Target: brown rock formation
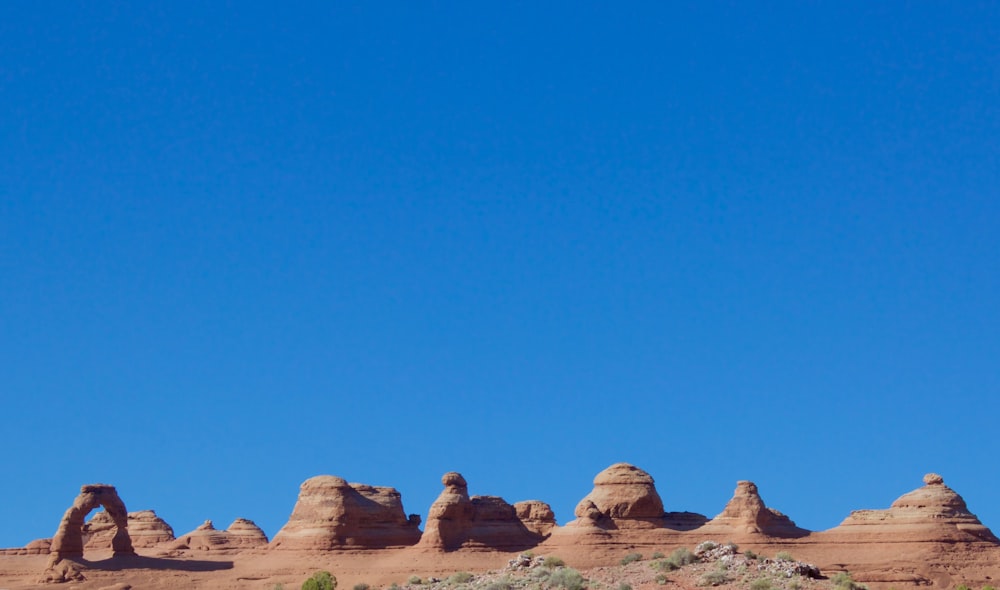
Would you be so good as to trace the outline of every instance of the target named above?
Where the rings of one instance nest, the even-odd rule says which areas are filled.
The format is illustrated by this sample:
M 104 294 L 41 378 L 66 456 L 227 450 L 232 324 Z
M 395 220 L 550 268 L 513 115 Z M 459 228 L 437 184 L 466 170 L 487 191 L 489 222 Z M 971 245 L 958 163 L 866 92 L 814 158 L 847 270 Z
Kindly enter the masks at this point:
M 74 558 L 82 557 L 84 548 L 83 535 L 84 520 L 89 513 L 99 506 L 103 506 L 115 529 L 111 539 L 111 545 L 115 554 L 133 554 L 134 550 L 127 528 L 128 524 L 127 513 L 125 506 L 114 487 L 105 484 L 82 485 L 81 491 L 70 508 L 66 512 L 52 541 L 51 553 L 56 560 L 69 557 Z
M 578 520 L 577 524 L 594 524 L 598 526 L 629 527 L 639 527 L 662 526 L 665 514 L 662 501 L 655 488 L 653 478 L 645 471 L 627 463 L 617 463 L 598 473 L 594 480 L 594 489 L 576 506 L 575 513 Z
M 243 518 L 238 518 L 225 530 L 217 530 L 211 520 L 207 520 L 194 530 L 179 537 L 170 547 L 177 550 L 188 549 L 198 551 L 223 551 L 266 546 L 268 542 L 266 535 L 254 522 Z
M 129 535 L 132 541 L 133 546 L 143 548 L 152 547 L 160 543 L 174 541 L 174 530 L 152 510 L 129 512 L 127 518 Z M 85 539 L 85 550 L 110 548 L 116 529 L 114 521 L 107 511 L 99 511 L 83 526 L 83 535 Z
M 733 496 L 722 512 L 703 527 L 699 529 L 699 533 L 706 534 L 754 535 L 758 534 L 772 537 L 797 538 L 806 536 L 810 532 L 796 526 L 787 516 L 766 506 L 760 496 L 756 485 L 749 481 L 739 481 Z
M 339 477 L 324 475 L 308 479 L 301 485 L 298 499 L 289 520 L 275 536 L 270 546 L 276 549 L 306 549 L 377 548 L 407 546 L 415 544 L 420 539 L 419 517 L 412 514 L 408 519 L 404 513 L 399 492 L 393 488 L 350 483 Z
M 430 508 L 426 527 L 420 542 L 421 547 L 450 550 L 466 547 L 477 547 L 516 550 L 534 546 L 544 539 L 555 525 L 554 515 L 548 505 L 537 501 L 523 502 L 518 508 L 506 502 L 503 498 L 495 496 L 469 496 L 466 481 L 460 473 L 448 472 L 441 479 L 445 488 Z
M 923 542 L 968 542 L 983 541 L 995 544 L 1000 542 L 994 534 L 969 511 L 963 497 L 944 484 L 942 476 L 931 473 L 924 477 L 925 485 L 900 497 L 886 510 L 856 510 L 837 527 L 824 534 L 852 537 L 857 540 L 866 540 L 881 537 L 889 537 L 894 541 Z
M 535 500 L 529 500 L 515 503 L 514 507 L 517 517 L 530 532 L 543 537 L 548 535 L 557 524 L 554 513 L 550 506 L 546 503 Z
M 261 547 L 268 545 L 268 539 L 264 531 L 252 521 L 244 518 L 238 518 L 227 528 L 226 532 L 231 544 L 235 547 Z

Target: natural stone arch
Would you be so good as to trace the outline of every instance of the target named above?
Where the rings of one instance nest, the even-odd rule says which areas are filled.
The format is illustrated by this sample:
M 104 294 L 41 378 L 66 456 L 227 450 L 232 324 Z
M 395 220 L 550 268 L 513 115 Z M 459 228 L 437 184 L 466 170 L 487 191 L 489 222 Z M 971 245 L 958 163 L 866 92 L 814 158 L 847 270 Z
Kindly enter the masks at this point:
M 82 558 L 84 546 L 83 537 L 83 527 L 87 515 L 98 506 L 103 506 L 117 528 L 111 543 L 115 555 L 135 554 L 127 529 L 127 511 L 114 486 L 103 484 L 90 484 L 81 487 L 81 491 L 63 517 L 51 545 L 51 560 L 55 562 L 64 558 Z

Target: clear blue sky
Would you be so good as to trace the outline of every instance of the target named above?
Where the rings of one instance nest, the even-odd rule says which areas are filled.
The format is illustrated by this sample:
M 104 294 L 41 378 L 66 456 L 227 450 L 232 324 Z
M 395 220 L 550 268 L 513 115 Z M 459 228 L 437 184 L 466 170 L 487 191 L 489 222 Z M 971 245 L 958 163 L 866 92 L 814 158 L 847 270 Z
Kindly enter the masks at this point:
M 506 2 L 166 3 L 50 2 L 0 3 L 0 445 L 3 449 L 0 547 L 51 535 L 82 483 L 114 483 L 130 510 L 154 508 L 181 534 L 210 518 L 223 527 L 238 515 L 254 519 L 272 536 L 288 517 L 303 479 L 322 473 L 400 489 L 406 511 L 425 515 L 446 470 L 465 473 L 473 493 L 549 501 L 564 524 L 600 469 L 622 460 L 652 472 L 668 509 L 718 514 L 740 478 L 756 480 L 766 501 L 809 529 L 829 529 L 855 509 L 885 507 L 931 471 L 940 472 L 989 526 L 1000 531 L 1000 438 L 1000 8 L 995 2 L 648 2 Z

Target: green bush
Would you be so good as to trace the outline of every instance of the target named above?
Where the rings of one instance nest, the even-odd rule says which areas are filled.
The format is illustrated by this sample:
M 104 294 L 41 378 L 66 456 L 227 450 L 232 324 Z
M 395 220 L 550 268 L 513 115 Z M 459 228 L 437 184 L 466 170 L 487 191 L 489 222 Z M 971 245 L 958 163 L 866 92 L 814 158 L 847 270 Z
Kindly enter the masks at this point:
M 795 579 L 790 580 L 787 585 L 787 590 L 802 590 L 802 585 L 800 581 Z
M 996 589 L 992 586 L 990 585 L 986 585 L 984 586 L 983 586 L 982 590 L 994 590 Z
M 411 585 L 418 585 L 422 584 L 422 580 L 419 576 L 415 575 L 411 575 L 408 579 L 407 583 Z
M 746 550 L 744 553 L 744 557 L 747 559 L 751 560 L 755 560 L 759 557 L 758 556 L 757 554 L 750 550 Z
M 564 560 L 556 556 L 546 556 L 543 561 L 542 566 L 550 569 L 564 566 L 565 564 Z
M 972 590 L 970 587 L 964 584 L 959 584 L 961 585 L 956 586 L 955 590 Z
M 867 590 L 867 586 L 856 583 L 848 572 L 839 572 L 831 578 L 832 585 L 841 590 Z
M 716 570 L 703 574 L 700 580 L 700 585 L 705 586 L 715 586 L 723 584 L 730 581 L 729 577 L 726 571 L 722 570 Z
M 515 587 L 514 583 L 507 577 L 505 577 L 491 582 L 485 586 L 483 590 L 513 590 Z
M 353 590 L 370 590 L 370 588 L 369 584 L 363 582 L 359 583 L 358 583 L 353 586 Z
M 457 584 L 461 584 L 466 583 L 472 580 L 473 576 L 471 573 L 462 571 L 464 572 L 458 572 L 449 577 L 448 580 L 449 583 Z
M 794 561 L 793 556 L 789 552 L 785 551 L 781 551 L 775 554 L 775 561 Z
M 697 556 L 685 547 L 681 547 L 676 549 L 675 549 L 667 559 L 669 561 L 675 564 L 678 568 L 687 565 L 694 563 L 698 560 Z
M 651 559 L 661 559 L 665 557 L 665 556 L 662 552 L 658 551 L 656 551 L 651 555 Z
M 619 590 L 633 590 L 631 585 L 623 582 L 619 584 L 618 589 Z
M 762 578 L 755 580 L 750 584 L 750 590 L 771 590 L 772 586 L 769 580 Z
M 552 572 L 548 579 L 548 588 L 558 587 L 567 590 L 583 590 L 584 586 L 584 580 L 582 576 L 577 570 L 570 568 L 561 568 Z
M 642 555 L 639 553 L 630 553 L 621 559 L 620 564 L 623 565 L 627 565 L 634 562 L 638 561 L 642 559 Z
M 670 580 L 668 580 L 667 576 L 661 573 L 662 574 L 658 574 L 655 578 L 656 583 L 662 585 L 666 584 L 666 582 Z
M 301 585 L 301 590 L 335 590 L 337 586 L 337 578 L 327 571 L 317 571 Z

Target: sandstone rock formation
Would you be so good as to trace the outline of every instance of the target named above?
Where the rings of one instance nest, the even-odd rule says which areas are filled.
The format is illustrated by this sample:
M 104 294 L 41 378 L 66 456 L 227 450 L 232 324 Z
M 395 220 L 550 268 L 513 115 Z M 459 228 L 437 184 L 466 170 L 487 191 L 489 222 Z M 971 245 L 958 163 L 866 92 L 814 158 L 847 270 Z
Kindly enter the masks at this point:
M 517 517 L 527 529 L 533 533 L 542 537 L 547 536 L 556 526 L 556 521 L 554 513 L 551 507 L 546 503 L 536 500 L 516 502 L 514 506 Z
M 466 547 L 483 547 L 513 550 L 531 547 L 542 541 L 555 525 L 554 515 L 549 505 L 536 501 L 528 501 L 515 506 L 496 496 L 469 496 L 466 480 L 458 472 L 448 472 L 441 479 L 445 488 L 430 508 L 426 527 L 420 542 L 421 547 L 450 550 Z
M 103 506 L 114 526 L 114 532 L 111 536 L 111 545 L 115 556 L 134 555 L 134 550 L 127 529 L 127 511 L 115 488 L 105 484 L 82 485 L 80 493 L 75 499 L 72 505 L 65 513 L 50 546 L 50 558 L 41 579 L 42 582 L 62 582 L 85 579 L 78 564 L 68 560 L 77 560 L 83 557 L 84 544 L 83 533 L 84 522 L 87 515 L 98 506 Z
M 111 539 L 111 545 L 115 554 L 133 554 L 134 550 L 127 528 L 128 524 L 127 513 L 125 506 L 114 487 L 105 484 L 82 485 L 81 491 L 70 508 L 66 512 L 52 541 L 51 552 L 55 560 L 70 557 L 82 557 L 84 548 L 83 535 L 84 520 L 89 513 L 99 506 L 103 506 L 115 529 Z
M 902 496 L 892 503 L 888 510 L 856 510 L 837 527 L 827 532 L 832 535 L 849 537 L 858 541 L 885 537 L 898 542 L 967 542 L 982 541 L 990 543 L 1000 543 L 995 535 L 969 511 L 963 497 L 944 484 L 942 476 L 931 473 L 924 477 L 924 486 Z
M 275 536 L 270 546 L 275 549 L 315 549 L 326 550 L 346 548 L 379 548 L 415 545 L 420 537 L 419 516 L 411 515 L 408 519 L 404 513 L 399 492 L 393 488 L 350 483 L 339 477 L 324 475 L 308 479 L 301 485 L 298 499 L 288 521 Z
M 268 545 L 268 539 L 264 531 L 251 520 L 243 518 L 238 518 L 225 530 L 232 546 L 240 548 L 247 547 L 261 547 Z
M 187 549 L 197 551 L 223 551 L 266 546 L 268 542 L 266 535 L 254 522 L 243 518 L 238 518 L 225 530 L 217 530 L 211 520 L 207 520 L 192 531 L 178 537 L 174 543 L 170 545 L 170 549 L 181 550 Z
M 665 514 L 662 501 L 655 488 L 654 480 L 648 473 L 637 467 L 626 463 L 617 463 L 598 473 L 594 480 L 594 489 L 580 501 L 575 510 L 578 525 L 593 525 L 613 528 L 630 527 L 648 528 L 662 525 Z
M 719 534 L 753 535 L 759 534 L 771 537 L 796 538 L 807 536 L 810 532 L 796 526 L 787 516 L 766 506 L 760 496 L 756 485 L 749 481 L 739 481 L 733 496 L 722 512 L 703 527 L 699 529 L 699 533 L 712 535 Z
M 164 542 L 174 541 L 174 530 L 152 510 L 129 512 L 127 518 L 129 535 L 132 541 L 133 547 L 148 548 Z M 108 511 L 98 511 L 83 527 L 83 534 L 85 541 L 85 550 L 110 548 L 116 529 L 114 521 Z

